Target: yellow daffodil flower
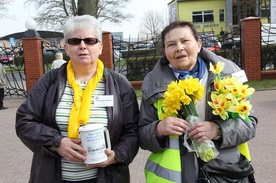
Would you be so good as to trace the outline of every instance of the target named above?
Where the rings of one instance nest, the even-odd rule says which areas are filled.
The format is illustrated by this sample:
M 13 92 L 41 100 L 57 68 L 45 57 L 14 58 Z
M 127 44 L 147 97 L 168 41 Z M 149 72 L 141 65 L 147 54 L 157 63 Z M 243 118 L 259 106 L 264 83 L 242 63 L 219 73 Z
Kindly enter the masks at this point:
M 225 63 L 221 62 L 219 62 L 215 65 L 214 66 L 211 62 L 210 65 L 210 71 L 214 73 L 214 74 L 218 74 L 223 70 Z
M 250 114 L 250 110 L 252 109 L 252 105 L 248 102 L 250 101 L 244 101 L 246 102 L 241 102 L 237 107 L 237 112 L 240 116 L 243 120 L 244 119 Z
M 169 116 L 176 116 L 182 118 L 184 117 L 182 114 L 184 113 L 185 116 L 186 117 L 191 116 L 198 116 L 195 106 L 196 100 L 201 100 L 204 94 L 204 89 L 203 85 L 199 84 L 199 79 L 190 77 L 186 79 L 178 81 L 173 81 L 167 86 L 167 90 L 164 94 L 164 99 L 161 105 L 162 109 L 162 113 L 160 119 L 162 120 Z M 217 150 L 216 150 L 214 145 L 210 147 L 210 141 L 212 140 L 207 140 L 199 144 L 194 143 L 194 140 L 192 139 L 194 149 L 201 159 L 206 162 L 211 160 L 215 158 L 218 154 Z
M 216 66 L 210 65 L 210 69 L 216 76 L 214 81 L 214 85 L 215 91 L 211 95 L 211 101 L 208 101 L 208 103 L 213 109 L 213 114 L 218 115 L 224 120 L 230 117 L 240 117 L 243 119 L 248 119 L 249 114 L 252 107 L 248 100 L 255 91 L 255 89 L 241 83 L 238 78 L 234 77 L 226 77 L 222 79 L 220 77 L 220 73 L 223 69 L 225 63 L 218 62 Z
M 255 89 L 251 87 L 250 86 L 250 89 L 248 85 L 242 85 L 240 93 L 240 98 L 245 99 L 246 99 L 250 96 L 255 92 Z
M 208 101 L 208 104 L 214 109 L 213 112 L 214 115 L 219 115 L 223 120 L 224 118 L 224 120 L 228 118 L 228 116 L 227 111 L 229 107 L 228 105 L 228 101 L 226 97 L 222 94 L 217 95 L 213 93 L 211 94 L 211 98 L 213 102 Z
M 193 114 L 197 114 L 195 110 L 195 104 L 196 100 L 198 100 L 202 99 L 204 92 L 204 88 L 199 82 L 198 78 L 193 78 L 191 77 L 184 80 L 177 81 L 173 81 L 167 86 L 167 90 L 164 94 L 164 99 L 162 103 L 163 111 L 163 117 L 169 116 L 173 114 L 178 114 L 179 110 L 183 109 L 185 114 L 188 115 L 190 111 Z M 180 107 L 183 106 L 182 108 Z

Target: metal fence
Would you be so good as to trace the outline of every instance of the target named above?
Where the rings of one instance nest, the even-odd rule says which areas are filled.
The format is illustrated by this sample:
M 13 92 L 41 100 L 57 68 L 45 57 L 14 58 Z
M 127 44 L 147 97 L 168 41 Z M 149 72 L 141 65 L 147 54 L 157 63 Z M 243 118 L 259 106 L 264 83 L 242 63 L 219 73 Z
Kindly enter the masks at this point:
M 147 73 L 151 71 L 156 62 L 163 54 L 163 50 L 161 44 L 160 36 L 150 37 L 145 37 L 143 38 L 138 36 L 137 38 L 119 39 L 112 38 L 113 52 L 113 58 L 114 70 L 124 75 L 131 81 L 138 81 L 143 79 Z
M 276 24 L 263 24 L 261 27 L 261 43 L 262 47 L 261 52 L 262 57 L 260 58 L 262 59 L 261 64 L 261 69 L 264 70 L 275 70 L 276 68 L 276 28 Z
M 160 36 L 140 38 L 116 39 L 114 38 L 112 39 L 113 43 L 113 58 L 115 69 L 115 71 L 119 72 L 123 74 L 131 81 L 136 81 L 142 80 L 147 73 L 152 70 L 153 67 L 160 57 L 164 55 L 161 41 Z M 201 32 L 199 35 L 202 41 L 203 47 L 234 62 L 239 66 L 242 67 L 241 44 L 240 29 L 236 29 L 236 30 L 228 33 L 224 33 L 219 35 L 215 35 L 211 32 Z
M 162 46 L 160 36 L 150 37 L 138 37 L 137 38 L 119 39 L 112 38 L 113 52 L 113 56 L 114 70 L 126 76 L 131 81 L 141 81 L 149 71 L 150 72 L 159 58 L 164 55 Z M 6 70 L 7 86 L 5 90 L 5 96 L 16 97 L 27 97 L 26 86 L 26 81 L 24 69 L 24 53 L 22 44 L 19 44 L 12 48 L 0 47 L 1 62 L 4 66 Z M 235 29 L 234 31 L 227 33 L 223 33 L 219 35 L 214 35 L 210 32 L 206 33 L 201 33 L 200 36 L 203 41 L 203 46 L 219 55 L 232 61 L 242 68 L 242 51 L 241 45 L 242 38 L 240 37 L 241 33 L 241 29 Z M 276 27 L 262 26 L 262 40 L 260 44 L 262 44 L 262 70 L 276 70 L 276 57 L 275 53 L 276 45 Z M 54 54 L 58 51 L 64 52 L 64 59 L 69 61 L 69 59 L 61 45 L 60 45 L 55 42 L 42 41 L 41 50 L 43 56 L 44 68 L 44 73 L 50 69 L 52 61 L 55 60 Z

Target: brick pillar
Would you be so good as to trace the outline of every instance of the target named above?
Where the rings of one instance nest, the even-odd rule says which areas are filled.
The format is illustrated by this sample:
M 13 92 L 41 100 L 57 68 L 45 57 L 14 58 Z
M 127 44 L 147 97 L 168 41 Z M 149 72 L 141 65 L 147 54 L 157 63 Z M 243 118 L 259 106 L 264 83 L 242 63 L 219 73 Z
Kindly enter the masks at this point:
M 32 87 L 37 80 L 44 74 L 43 65 L 43 59 L 42 55 L 41 46 L 42 39 L 38 37 L 33 37 L 35 38 L 22 38 L 24 53 L 24 59 L 25 69 L 26 81 L 27 93 L 29 93 Z
M 242 39 L 242 55 L 243 61 L 242 65 L 245 72 L 249 81 L 254 80 L 261 80 L 261 25 L 260 18 L 258 17 L 249 17 L 242 20 L 241 19 Z
M 102 37 L 103 47 L 103 51 L 101 56 L 100 57 L 100 58 L 103 62 L 105 66 L 106 67 L 110 69 L 113 69 L 113 56 L 112 52 L 113 54 L 112 45 L 112 40 L 111 33 L 109 32 L 103 32 Z

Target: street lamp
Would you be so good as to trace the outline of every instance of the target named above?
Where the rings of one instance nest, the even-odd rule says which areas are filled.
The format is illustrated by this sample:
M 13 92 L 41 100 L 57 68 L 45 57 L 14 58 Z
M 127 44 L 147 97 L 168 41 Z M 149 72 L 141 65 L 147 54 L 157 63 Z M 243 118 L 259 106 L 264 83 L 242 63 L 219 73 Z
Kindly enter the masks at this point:
M 36 37 L 40 37 L 39 33 L 35 30 L 37 26 L 37 24 L 35 20 L 30 18 L 31 19 L 29 19 L 25 22 L 25 26 L 27 29 L 27 31 L 25 31 L 24 36 L 26 38 Z

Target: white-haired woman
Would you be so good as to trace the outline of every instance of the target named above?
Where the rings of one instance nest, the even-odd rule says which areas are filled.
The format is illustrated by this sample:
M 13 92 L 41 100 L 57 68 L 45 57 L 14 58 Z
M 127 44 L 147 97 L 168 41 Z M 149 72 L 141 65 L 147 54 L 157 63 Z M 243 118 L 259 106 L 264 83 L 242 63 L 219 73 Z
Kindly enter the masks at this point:
M 102 30 L 100 24 L 94 17 L 87 15 L 82 16 L 77 16 L 67 21 L 64 27 L 65 50 L 70 59 L 67 64 L 63 64 L 59 69 L 52 70 L 43 75 L 33 87 L 27 99 L 18 109 L 16 115 L 16 132 L 18 136 L 27 147 L 33 151 L 33 158 L 30 178 L 29 182 L 34 183 L 43 182 L 43 183 L 76 182 L 83 183 L 104 182 L 109 183 L 113 182 L 130 183 L 130 178 L 128 165 L 132 162 L 138 151 L 138 138 L 137 127 L 139 112 L 137 100 L 135 92 L 127 79 L 123 76 L 109 69 L 105 68 L 99 57 L 102 53 Z M 85 124 L 101 124 L 105 126 L 109 129 L 112 149 L 105 149 L 108 159 L 101 163 L 90 165 L 84 164 L 85 156 L 87 153 L 81 145 L 81 141 L 78 137 L 78 128 Z M 96 102 L 96 96 L 107 97 L 107 95 L 113 96 L 106 105 L 100 105 Z

